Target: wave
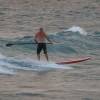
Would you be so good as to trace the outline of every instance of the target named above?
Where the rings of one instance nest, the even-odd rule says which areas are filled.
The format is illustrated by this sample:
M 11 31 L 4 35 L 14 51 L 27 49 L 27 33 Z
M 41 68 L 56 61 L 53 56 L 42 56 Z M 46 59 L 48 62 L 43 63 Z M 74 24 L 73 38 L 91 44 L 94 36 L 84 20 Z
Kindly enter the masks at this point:
M 60 32 L 58 32 L 51 34 L 48 35 L 52 41 L 56 42 L 60 42 L 57 44 L 56 43 L 53 45 L 48 44 L 47 47 L 48 45 L 48 50 L 49 52 L 58 53 L 63 53 L 68 55 L 69 54 L 83 54 L 87 53 L 86 54 L 90 52 L 90 50 L 96 50 L 94 49 L 99 50 L 100 48 L 100 32 L 96 32 L 89 34 L 91 33 L 87 32 L 82 28 L 78 26 L 75 26 L 71 27 Z M 32 36 L 22 36 L 24 37 L 19 37 L 11 39 L 12 40 L 8 42 L 15 43 L 30 43 L 35 42 L 34 39 L 34 37 Z M 25 44 L 21 45 L 14 45 L 15 48 L 19 50 L 26 50 L 30 52 L 31 51 L 36 50 L 36 45 L 34 44 L 35 45 L 31 44 Z M 3 40 L 1 43 L 3 44 Z M 7 40 L 8 41 L 4 43 L 6 43 L 9 41 Z
M 73 27 L 66 29 L 64 31 L 56 33 L 57 34 L 50 34 L 49 36 L 52 41 L 59 42 L 58 44 L 51 45 L 49 44 L 47 45 L 49 53 L 50 52 L 52 52 L 59 55 L 60 54 L 64 54 L 64 56 L 68 55 L 79 54 L 84 54 L 88 55 L 92 54 L 94 55 L 99 55 L 99 53 L 97 54 L 97 51 L 100 51 L 100 32 L 96 32 L 89 34 L 82 28 L 77 26 L 73 26 Z M 0 55 L 0 73 L 3 74 L 12 74 L 16 73 L 17 70 L 25 70 L 40 71 L 44 71 L 59 68 L 65 69 L 69 69 L 72 67 L 65 66 L 67 67 L 57 65 L 53 62 L 48 62 L 50 63 L 44 62 L 40 62 L 30 59 L 16 59 L 13 57 L 8 57 L 1 54 Z M 23 54 L 25 49 L 26 51 L 24 52 L 32 53 L 34 49 L 35 51 L 36 49 L 36 45 L 31 44 L 15 45 L 9 48 L 6 46 L 4 46 L 8 43 L 30 43 L 34 42 L 33 39 L 35 37 L 31 36 L 24 36 L 19 38 L 19 37 L 11 39 L 5 39 L 0 38 L 0 52 L 2 51 L 8 53 L 9 55 L 9 52 L 7 51 L 13 52 L 13 47 L 14 49 L 15 50 L 20 50 Z
M 0 74 L 10 74 L 11 75 L 16 74 L 16 71 L 21 70 L 27 70 L 39 72 L 43 71 L 47 71 L 55 69 L 73 69 L 71 67 L 67 66 L 65 67 L 61 65 L 59 65 L 54 62 L 49 62 L 41 61 L 33 60 L 29 58 L 25 59 L 16 59 L 13 57 L 7 57 L 1 54 L 0 55 Z

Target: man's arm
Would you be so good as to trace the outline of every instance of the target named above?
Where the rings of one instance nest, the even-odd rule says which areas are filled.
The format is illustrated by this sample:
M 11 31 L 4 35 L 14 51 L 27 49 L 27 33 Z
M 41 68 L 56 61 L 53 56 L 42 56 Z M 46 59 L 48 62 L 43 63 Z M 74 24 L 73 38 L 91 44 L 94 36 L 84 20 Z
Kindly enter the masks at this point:
M 35 35 L 34 40 L 37 44 L 38 43 L 37 38 L 36 40 L 37 36 L 38 35 Z
M 45 34 L 46 39 L 52 44 L 52 42 L 49 37 Z

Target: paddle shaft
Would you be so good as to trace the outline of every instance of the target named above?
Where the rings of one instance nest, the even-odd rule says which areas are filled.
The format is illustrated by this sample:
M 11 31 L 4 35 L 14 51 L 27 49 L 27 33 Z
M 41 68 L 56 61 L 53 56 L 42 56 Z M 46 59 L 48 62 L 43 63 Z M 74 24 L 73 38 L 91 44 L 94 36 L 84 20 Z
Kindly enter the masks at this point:
M 39 44 L 34 42 L 32 43 L 9 43 L 5 45 L 9 47 L 11 46 L 16 45 L 30 44 Z M 48 44 L 53 44 L 51 43 L 45 43 Z

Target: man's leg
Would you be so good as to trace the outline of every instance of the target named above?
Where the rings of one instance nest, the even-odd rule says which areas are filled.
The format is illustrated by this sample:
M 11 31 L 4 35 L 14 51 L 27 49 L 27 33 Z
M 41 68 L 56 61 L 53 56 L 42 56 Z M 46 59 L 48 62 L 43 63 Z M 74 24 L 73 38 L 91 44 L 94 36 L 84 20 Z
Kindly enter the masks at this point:
M 46 43 L 43 44 L 43 49 L 45 56 L 45 57 L 48 62 L 48 55 L 47 50 Z
M 40 53 L 42 49 L 41 46 L 41 44 L 38 44 L 37 47 L 37 57 L 39 61 L 40 59 Z
M 45 57 L 48 62 L 48 55 L 49 54 L 45 53 Z

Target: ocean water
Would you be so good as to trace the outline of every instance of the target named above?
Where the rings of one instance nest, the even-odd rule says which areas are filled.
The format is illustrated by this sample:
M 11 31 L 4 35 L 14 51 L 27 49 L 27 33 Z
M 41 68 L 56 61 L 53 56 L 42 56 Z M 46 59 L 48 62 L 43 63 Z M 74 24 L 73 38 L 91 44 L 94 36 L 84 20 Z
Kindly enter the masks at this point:
M 61 32 L 56 33 L 48 35 L 51 40 L 54 41 L 54 44 L 47 44 L 48 52 L 54 54 L 55 52 L 55 56 L 60 56 L 60 55 L 65 58 L 70 59 L 70 57 L 74 57 L 78 58 L 78 55 L 80 55 L 84 57 L 88 57 L 88 55 L 91 59 L 91 61 L 95 63 L 95 60 L 98 58 L 99 58 L 100 42 L 100 33 L 98 32 L 92 33 L 92 34 L 87 32 L 82 28 L 78 26 L 73 26 L 72 28 L 66 29 Z M 28 57 L 24 58 L 20 58 L 18 61 L 19 58 L 16 58 L 16 55 L 18 51 L 23 54 L 27 53 L 28 54 L 32 53 L 34 52 L 33 56 L 36 55 L 36 44 L 31 44 L 34 43 L 35 43 L 34 38 L 34 36 L 22 36 L 24 37 L 8 38 L 1 38 L 0 41 L 1 48 L 0 46 L 1 52 L 0 59 L 1 65 L 1 73 L 7 73 L 8 70 L 11 71 L 15 68 L 26 70 L 31 69 L 29 70 L 34 70 L 41 71 L 39 70 L 44 68 L 43 67 L 47 66 L 48 68 L 53 66 L 54 68 L 61 68 L 58 64 L 58 67 L 55 63 L 57 62 L 51 60 L 51 62 L 47 63 L 46 61 L 42 62 L 37 61 L 37 59 L 32 59 Z M 7 44 L 11 44 L 11 43 L 16 45 L 7 46 Z M 3 69 L 4 67 L 5 72 L 2 71 Z M 37 67 L 38 66 L 39 69 L 36 69 Z M 39 68 L 40 66 L 43 68 Z M 97 63 L 96 67 L 98 65 Z M 92 59 L 93 57 L 93 61 Z M 94 59 L 95 57 L 96 59 Z M 6 68 L 7 70 L 5 70 Z
M 14 81 L 19 86 L 23 85 L 27 85 L 25 89 L 19 88 L 16 84 L 17 89 L 11 86 L 12 87 L 7 88 L 3 91 L 1 86 L 0 93 L 0 99 L 3 100 L 20 100 L 18 99 L 25 100 L 53 100 L 100 100 L 100 27 L 100 4 L 99 0 L 73 0 L 75 1 L 70 0 L 70 2 L 66 0 L 0 0 L 0 76 L 4 75 L 5 76 L 10 76 L 9 79 L 13 77 L 17 77 L 20 72 L 30 72 L 29 74 L 25 74 L 27 77 L 18 77 L 20 82 Z M 53 44 L 47 44 L 48 52 L 50 58 L 50 62 L 45 62 L 47 61 L 43 59 L 39 62 L 36 57 L 36 44 L 31 44 L 34 43 L 34 34 L 37 30 L 37 29 L 42 26 L 48 34 L 49 38 L 55 43 Z M 90 57 L 90 60 L 75 64 L 65 65 L 60 65 L 56 64 L 56 61 L 62 61 L 62 59 L 66 60 L 78 58 L 82 57 Z M 30 76 L 32 76 L 30 80 L 25 78 Z M 11 44 L 15 44 L 8 47 L 7 44 Z M 32 84 L 32 86 L 30 89 L 30 84 Z M 29 84 L 25 84 L 28 83 L 29 81 Z M 56 57 L 56 59 L 53 58 Z M 3 83 L 6 84 L 6 82 Z
M 2 90 L 0 95 L 3 100 L 6 99 L 7 95 L 10 99 L 20 99 L 24 100 L 23 98 L 25 98 L 25 100 L 28 100 L 27 98 L 32 98 L 39 99 L 37 98 L 52 100 L 50 99 L 59 100 L 66 100 L 67 98 L 70 100 L 99 100 L 100 87 L 99 82 L 100 84 L 100 32 L 90 33 L 87 32 L 82 28 L 78 26 L 74 26 L 70 28 L 58 33 L 49 35 L 50 39 L 60 43 L 51 44 L 47 44 L 48 49 L 48 53 L 49 53 L 53 54 L 51 58 L 56 55 L 56 56 L 67 59 L 74 58 L 74 59 L 80 57 L 91 57 L 91 59 L 77 64 L 65 65 L 61 65 L 55 64 L 56 60 L 54 60 L 50 59 L 50 62 L 46 62 L 45 60 L 38 61 L 37 58 L 33 59 L 26 55 L 30 55 L 32 53 L 33 56 L 36 56 L 35 51 L 36 53 L 36 44 L 28 44 L 30 43 L 34 43 L 33 38 L 35 37 L 31 36 L 28 36 L 12 38 L 11 39 L 7 38 L 0 38 L 0 75 L 8 75 L 15 76 L 21 71 L 30 71 L 33 73 L 32 79 L 36 77 L 37 75 L 37 79 L 28 81 L 28 79 L 23 80 L 23 78 L 25 77 L 22 78 L 23 82 L 22 84 L 24 84 L 24 82 L 31 82 L 35 85 L 34 86 L 31 86 L 27 85 L 25 90 L 21 88 L 20 89 L 22 90 L 18 90 L 14 92 L 6 92 L 6 94 L 2 94 Z M 5 44 L 9 44 L 7 43 L 14 43 L 17 45 L 13 45 L 9 47 Z M 21 54 L 25 55 L 20 57 L 20 53 Z M 38 88 L 33 89 L 35 86 Z M 33 90 L 30 90 L 30 86 L 31 88 Z M 35 76 L 33 75 L 37 73 Z M 8 90 L 6 89 L 6 91 L 10 91 Z M 43 78 L 42 80 L 40 79 Z

